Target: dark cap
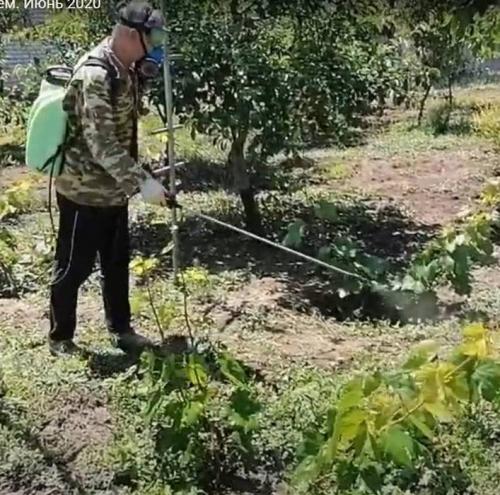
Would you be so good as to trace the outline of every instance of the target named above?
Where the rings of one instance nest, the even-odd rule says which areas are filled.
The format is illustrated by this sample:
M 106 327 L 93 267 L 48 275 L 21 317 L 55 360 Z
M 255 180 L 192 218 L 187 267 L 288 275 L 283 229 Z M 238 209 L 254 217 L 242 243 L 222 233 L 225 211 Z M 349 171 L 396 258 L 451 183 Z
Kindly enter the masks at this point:
M 120 10 L 119 22 L 127 26 L 143 31 L 147 32 L 153 29 L 165 29 L 165 22 L 161 11 L 153 8 L 149 3 L 141 1 L 132 1 Z

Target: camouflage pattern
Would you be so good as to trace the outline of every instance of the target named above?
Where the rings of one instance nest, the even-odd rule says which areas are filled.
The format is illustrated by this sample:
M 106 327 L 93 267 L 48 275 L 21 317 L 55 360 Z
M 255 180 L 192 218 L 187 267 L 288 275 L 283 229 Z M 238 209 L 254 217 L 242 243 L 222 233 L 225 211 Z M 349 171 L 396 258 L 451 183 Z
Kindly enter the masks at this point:
M 124 69 L 107 47 L 110 40 L 106 39 L 98 46 L 78 61 L 75 73 L 63 103 L 64 108 L 68 115 L 68 138 L 64 169 L 61 175 L 55 181 L 56 189 L 59 193 L 78 204 L 94 206 L 111 206 L 124 205 L 133 194 L 137 192 L 139 184 L 149 176 L 137 163 L 134 157 L 137 145 L 134 130 L 134 122 L 140 111 L 140 98 L 136 76 L 133 71 Z M 115 81 L 113 99 L 111 95 L 111 77 L 104 68 L 92 66 L 78 67 L 90 55 L 106 59 L 116 68 L 120 78 Z

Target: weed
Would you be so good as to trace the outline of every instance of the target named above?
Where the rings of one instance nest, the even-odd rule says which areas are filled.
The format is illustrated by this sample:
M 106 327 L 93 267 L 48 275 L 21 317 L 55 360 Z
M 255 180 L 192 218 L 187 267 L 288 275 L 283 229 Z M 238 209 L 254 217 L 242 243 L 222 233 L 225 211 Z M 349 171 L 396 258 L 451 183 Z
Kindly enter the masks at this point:
M 350 167 L 346 163 L 333 161 L 335 162 L 324 165 L 325 172 L 327 177 L 332 180 L 340 180 L 348 178 L 352 172 Z
M 147 466 L 140 464 L 142 457 L 136 458 L 136 446 L 123 438 L 121 448 L 115 452 L 130 477 L 142 472 L 142 481 L 149 485 L 161 482 L 165 485 L 177 489 L 187 489 L 193 486 L 216 486 L 224 482 L 224 472 L 233 472 L 240 464 L 245 456 L 252 455 L 252 435 L 258 424 L 257 420 L 261 406 L 251 385 L 245 368 L 228 354 L 209 348 L 202 351 L 166 356 L 161 356 L 150 353 L 142 361 L 142 381 L 138 383 L 135 395 L 139 409 L 135 412 L 142 417 L 149 432 L 145 440 L 150 444 L 148 464 L 152 464 L 154 472 L 147 474 Z
M 496 145 L 500 146 L 500 104 L 481 111 L 474 117 L 474 128 L 478 134 L 493 141 Z

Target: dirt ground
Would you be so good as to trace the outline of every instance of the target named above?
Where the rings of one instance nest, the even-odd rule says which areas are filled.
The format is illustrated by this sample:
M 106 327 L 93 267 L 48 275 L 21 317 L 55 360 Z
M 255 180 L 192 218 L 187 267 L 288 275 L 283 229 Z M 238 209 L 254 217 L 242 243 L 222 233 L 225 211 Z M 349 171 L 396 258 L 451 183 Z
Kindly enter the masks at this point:
M 410 215 L 419 223 L 430 225 L 443 225 L 449 223 L 465 208 L 471 205 L 471 200 L 477 197 L 486 179 L 500 173 L 500 157 L 493 150 L 469 150 L 442 151 L 436 150 L 421 153 L 415 156 L 404 158 L 397 156 L 385 158 L 373 158 L 364 159 L 355 166 L 353 175 L 342 184 L 342 190 L 356 191 L 393 202 L 409 211 Z

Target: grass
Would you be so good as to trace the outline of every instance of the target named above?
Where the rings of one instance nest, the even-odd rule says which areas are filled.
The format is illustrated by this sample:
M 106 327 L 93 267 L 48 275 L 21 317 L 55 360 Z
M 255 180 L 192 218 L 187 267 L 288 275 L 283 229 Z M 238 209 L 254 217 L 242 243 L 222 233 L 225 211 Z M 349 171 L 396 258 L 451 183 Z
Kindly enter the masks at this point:
M 498 320 L 500 296 L 497 266 L 478 270 L 472 297 L 463 300 L 442 292 L 443 310 L 438 320 L 405 325 L 351 318 L 342 322 L 331 316 L 328 284 L 315 288 L 319 275 L 309 266 L 187 215 L 180 219 L 184 266 L 199 265 L 208 271 L 208 284 L 188 297 L 188 309 L 196 334 L 227 346 L 237 356 L 257 370 L 260 379 L 251 387 L 265 406 L 259 431 L 254 435 L 256 465 L 247 470 L 231 437 L 223 454 L 240 469 L 224 482 L 233 487 L 224 493 L 279 493 L 279 486 L 297 461 L 297 447 L 310 425 L 320 425 L 340 386 L 356 373 L 398 366 L 412 346 L 431 337 L 449 347 L 457 341 L 463 322 L 472 319 Z M 78 342 L 86 350 L 82 358 L 56 359 L 50 356 L 45 345 L 47 329 L 47 285 L 51 255 L 39 243 L 51 233 L 46 213 L 33 207 L 8 223 L 19 242 L 18 252 L 24 261 L 15 268 L 25 292 L 20 299 L 0 299 L 0 493 L 75 493 L 161 495 L 171 492 L 159 483 L 157 445 L 143 419 L 142 375 L 135 362 L 110 346 L 105 331 L 97 275 L 86 282 L 80 298 Z M 398 203 L 392 210 L 384 210 L 383 201 L 366 190 L 362 197 L 348 194 L 364 163 L 381 168 L 391 161 L 416 176 L 420 162 L 438 154 L 456 159 L 458 151 L 476 154 L 485 171 L 495 160 L 490 142 L 475 135 L 446 133 L 435 137 L 427 128 L 413 129 L 406 118 L 370 136 L 366 145 L 342 150 L 312 150 L 309 162 L 285 166 L 273 164 L 260 199 L 265 207 L 266 234 L 280 241 L 289 222 L 298 217 L 307 219 L 318 199 L 330 199 L 339 205 L 342 222 L 319 231 L 313 241 L 323 242 L 331 235 L 359 236 L 368 250 L 387 252 L 407 258 L 418 243 L 415 232 L 424 231 L 417 212 L 412 216 L 401 213 Z M 483 406 L 443 430 L 434 465 L 422 467 L 421 476 L 406 492 L 399 486 L 404 473 L 397 471 L 386 479 L 386 493 L 424 495 L 471 493 L 497 495 L 500 408 Z M 154 290 L 164 289 L 165 300 L 177 300 L 179 313 L 167 330 L 168 335 L 186 334 L 181 295 L 170 279 L 170 256 L 158 254 L 171 240 L 169 213 L 134 200 L 131 205 L 133 254 L 157 255 L 161 262 L 153 278 Z M 241 222 L 241 209 L 237 198 L 220 187 L 207 188 L 195 186 L 179 196 L 195 212 L 204 212 L 235 223 Z M 193 162 L 201 161 L 218 166 L 225 160 L 222 153 L 204 136 L 193 143 L 186 129 L 178 133 L 179 156 Z M 141 129 L 150 159 L 162 151 L 164 143 L 146 133 L 162 125 L 153 117 L 147 118 Z M 157 339 L 155 323 L 148 312 L 136 319 L 138 329 Z M 496 98 L 494 89 L 466 90 L 456 98 Z M 332 494 L 332 484 L 315 489 L 310 495 Z M 200 479 L 186 493 L 202 495 Z M 137 279 L 132 279 L 132 293 L 140 289 Z M 365 495 L 361 488 L 349 495 Z M 168 458 L 177 467 L 180 459 Z
M 329 179 L 334 180 L 342 180 L 348 178 L 352 174 L 352 170 L 350 168 L 347 164 L 341 162 L 334 161 L 324 164 L 325 174 Z

